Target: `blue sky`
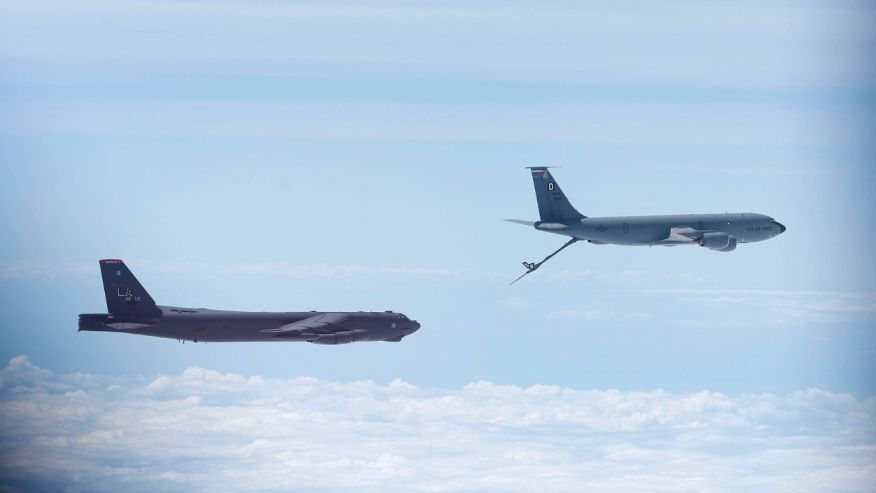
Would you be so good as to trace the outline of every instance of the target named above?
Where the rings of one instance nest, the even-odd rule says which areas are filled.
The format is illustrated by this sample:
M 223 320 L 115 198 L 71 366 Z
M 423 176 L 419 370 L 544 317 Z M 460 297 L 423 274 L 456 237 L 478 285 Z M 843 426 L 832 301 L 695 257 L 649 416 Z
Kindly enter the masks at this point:
M 523 390 L 539 385 L 634 396 L 645 391 L 671 402 L 705 393 L 724 396 L 737 411 L 758 394 L 798 402 L 794 396 L 816 389 L 838 397 L 850 414 L 872 411 L 876 300 L 872 225 L 874 167 L 874 9 L 867 2 L 616 3 L 576 2 L 295 2 L 37 2 L 0 2 L 0 338 L 0 360 L 11 361 L 4 374 L 4 415 L 15 420 L 17 371 L 29 367 L 42 377 L 20 384 L 37 397 L 58 378 L 87 393 L 86 385 L 68 375 L 89 375 L 145 388 L 157 378 L 227 375 L 298 385 L 303 377 L 317 379 L 342 399 L 345 386 L 364 381 L 392 390 L 394 380 L 430 393 L 477 404 L 464 390 L 476 381 Z M 123 257 L 158 303 L 239 310 L 399 310 L 422 322 L 423 329 L 402 343 L 320 347 L 307 344 L 187 344 L 122 335 L 75 333 L 77 313 L 104 311 L 97 259 Z M 555 176 L 578 209 L 588 216 L 737 211 L 768 213 L 789 227 L 782 237 L 722 254 L 697 248 L 635 248 L 576 245 L 519 285 L 509 287 L 524 260 L 538 260 L 564 240 L 501 221 L 505 218 L 534 219 L 537 213 L 527 165 L 558 165 Z M 460 481 L 420 488 L 514 490 L 513 486 Z M 848 424 L 848 433 L 861 432 L 872 459 L 872 419 Z M 94 395 L 120 407 L 140 395 Z M 409 490 L 415 486 L 392 478 L 374 488 Z M 56 471 L 45 473 L 64 485 L 71 477 Z M 339 490 L 344 485 L 316 483 L 313 490 Z

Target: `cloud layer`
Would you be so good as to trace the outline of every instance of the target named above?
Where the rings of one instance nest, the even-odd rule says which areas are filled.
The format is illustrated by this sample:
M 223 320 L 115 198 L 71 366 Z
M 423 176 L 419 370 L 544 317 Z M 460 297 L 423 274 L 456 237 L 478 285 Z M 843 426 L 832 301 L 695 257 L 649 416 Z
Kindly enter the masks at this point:
M 325 62 L 369 63 L 379 70 L 395 64 L 407 64 L 412 77 L 422 74 L 424 65 L 433 70 L 452 67 L 463 74 L 518 72 L 521 65 L 530 67 L 528 77 L 570 78 L 577 74 L 615 83 L 645 79 L 652 82 L 687 81 L 773 86 L 779 84 L 807 85 L 860 74 L 864 69 L 859 62 L 867 54 L 863 43 L 872 40 L 872 8 L 859 2 L 796 2 L 791 9 L 782 3 L 738 2 L 730 6 L 679 0 L 659 5 L 638 1 L 614 4 L 505 2 L 445 2 L 438 8 L 428 2 L 369 1 L 365 2 L 258 2 L 259 9 L 235 0 L 216 2 L 127 2 L 46 0 L 4 5 L 6 39 L 29 42 L 0 45 L 0 56 L 61 57 L 78 59 L 95 57 L 181 60 L 212 59 L 218 55 L 239 61 L 229 68 L 240 72 L 259 68 L 264 60 L 321 60 Z M 45 13 L 64 12 L 63 19 Z M 271 71 L 289 70 L 287 63 Z
M 179 273 L 200 272 L 224 275 L 248 275 L 293 278 L 343 278 L 357 276 L 439 277 L 454 277 L 464 275 L 467 270 L 460 268 L 444 268 L 428 266 L 376 266 L 357 264 L 299 264 L 284 262 L 267 262 L 241 263 L 222 266 L 201 262 L 156 262 L 145 261 L 136 263 L 138 272 L 164 272 Z M 95 271 L 94 263 L 54 263 L 17 261 L 19 262 L 0 262 L 0 280 L 17 279 L 53 279 L 59 277 L 82 277 L 93 276 Z
M 535 485 L 542 491 L 871 491 L 876 481 L 876 398 L 861 398 L 811 389 L 783 396 L 765 394 L 731 396 L 707 391 L 689 394 L 580 390 L 538 385 L 526 388 L 479 382 L 457 389 L 421 388 L 399 380 L 383 385 L 369 381 L 341 383 L 304 378 L 273 380 L 196 368 L 150 380 L 76 374 L 57 374 L 38 367 L 22 356 L 12 359 L 0 373 L 0 484 L 27 489 L 66 488 L 91 491 L 154 490 L 239 491 L 531 491 Z

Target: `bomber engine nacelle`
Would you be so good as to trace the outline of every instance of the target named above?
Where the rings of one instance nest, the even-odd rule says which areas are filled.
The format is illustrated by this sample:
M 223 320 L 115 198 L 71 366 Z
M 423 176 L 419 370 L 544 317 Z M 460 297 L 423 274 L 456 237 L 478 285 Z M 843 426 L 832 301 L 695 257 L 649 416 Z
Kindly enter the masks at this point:
M 711 233 L 706 233 L 698 239 L 698 244 L 703 247 L 716 251 L 729 252 L 735 250 L 737 243 L 737 239 L 733 236 L 719 232 L 715 232 Z
M 369 332 L 364 330 L 357 330 L 328 334 L 322 334 L 316 339 L 308 341 L 314 344 L 327 345 L 332 345 L 347 344 L 355 342 L 368 340 Z

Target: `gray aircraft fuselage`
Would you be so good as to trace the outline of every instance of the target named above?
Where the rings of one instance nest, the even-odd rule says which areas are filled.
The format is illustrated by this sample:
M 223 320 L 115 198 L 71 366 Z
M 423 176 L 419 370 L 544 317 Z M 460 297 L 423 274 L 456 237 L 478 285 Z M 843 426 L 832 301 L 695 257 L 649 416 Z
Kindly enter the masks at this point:
M 584 218 L 567 223 L 550 223 L 538 222 L 533 225 L 536 229 L 588 241 L 594 244 L 607 244 L 633 246 L 649 246 L 656 245 L 671 246 L 683 244 L 699 244 L 690 232 L 719 232 L 734 237 L 738 243 L 751 243 L 770 239 L 785 231 L 785 227 L 766 215 L 755 213 L 726 213 L 722 214 L 701 214 L 605 217 Z M 673 229 L 687 236 L 672 238 Z
M 755 213 L 743 213 L 594 217 L 587 217 L 576 210 L 569 201 L 547 167 L 530 167 L 541 221 L 507 220 L 516 223 L 531 226 L 540 231 L 549 232 L 596 244 L 606 244 L 636 246 L 651 246 L 655 245 L 672 246 L 685 244 L 698 245 L 714 250 L 726 252 L 733 251 L 739 243 L 749 243 L 767 240 L 784 232 L 787 228 L 771 217 Z
M 508 219 L 508 221 L 533 227 L 537 230 L 570 237 L 570 241 L 540 262 L 536 263 L 524 262 L 527 271 L 515 281 L 536 270 L 548 260 L 573 243 L 583 241 L 599 245 L 655 246 L 698 245 L 718 252 L 733 252 L 739 244 L 768 240 L 785 232 L 785 226 L 768 216 L 756 213 L 737 213 L 603 217 L 587 217 L 576 210 L 566 197 L 547 167 L 530 167 L 540 216 L 540 221 Z
M 215 310 L 200 308 L 186 308 L 156 305 L 151 297 L 121 260 L 107 259 L 100 262 L 109 313 L 79 315 L 79 331 L 117 332 L 197 342 L 303 341 L 324 345 L 331 345 L 365 341 L 382 341 L 397 342 L 418 330 L 421 324 L 403 314 L 390 311 L 382 312 L 250 312 Z

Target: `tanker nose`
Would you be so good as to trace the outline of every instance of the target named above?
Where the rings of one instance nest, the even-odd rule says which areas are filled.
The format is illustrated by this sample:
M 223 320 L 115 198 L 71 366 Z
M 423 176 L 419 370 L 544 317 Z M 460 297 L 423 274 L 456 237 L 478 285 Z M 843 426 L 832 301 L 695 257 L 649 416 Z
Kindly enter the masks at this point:
M 410 323 L 410 329 L 409 329 L 411 333 L 415 332 L 420 329 L 421 325 L 417 321 L 413 320 Z
M 775 223 L 780 229 L 779 234 L 781 234 L 785 232 L 787 228 L 782 224 L 776 221 Z

